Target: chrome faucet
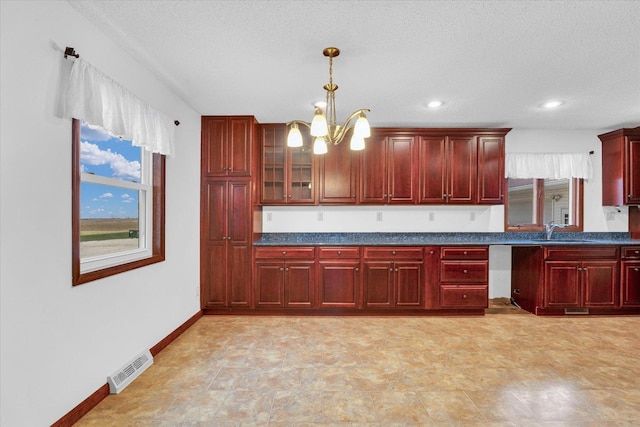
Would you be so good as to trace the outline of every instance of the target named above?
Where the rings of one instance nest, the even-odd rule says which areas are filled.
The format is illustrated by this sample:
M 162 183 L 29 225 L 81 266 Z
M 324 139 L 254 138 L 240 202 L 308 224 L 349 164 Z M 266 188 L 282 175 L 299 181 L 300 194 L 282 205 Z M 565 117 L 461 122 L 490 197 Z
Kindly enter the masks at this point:
M 557 228 L 562 228 L 566 226 L 561 224 L 556 224 L 552 221 L 547 224 L 545 224 L 546 240 L 551 240 L 553 233 Z

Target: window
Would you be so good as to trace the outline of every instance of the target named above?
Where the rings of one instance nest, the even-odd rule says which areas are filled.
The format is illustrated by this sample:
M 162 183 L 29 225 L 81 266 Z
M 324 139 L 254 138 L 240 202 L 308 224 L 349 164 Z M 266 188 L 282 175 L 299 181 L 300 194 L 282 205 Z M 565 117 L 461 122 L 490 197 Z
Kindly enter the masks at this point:
M 507 231 L 529 231 L 544 230 L 544 225 L 551 222 L 566 225 L 562 230 L 569 231 L 582 231 L 583 189 L 583 179 L 574 178 L 570 179 L 527 179 L 507 178 L 508 195 L 505 214 Z
M 73 212 L 72 222 L 73 232 L 73 284 L 77 285 L 164 260 L 164 187 L 165 157 L 134 146 L 131 142 L 109 134 L 102 129 L 73 118 L 72 128 Z

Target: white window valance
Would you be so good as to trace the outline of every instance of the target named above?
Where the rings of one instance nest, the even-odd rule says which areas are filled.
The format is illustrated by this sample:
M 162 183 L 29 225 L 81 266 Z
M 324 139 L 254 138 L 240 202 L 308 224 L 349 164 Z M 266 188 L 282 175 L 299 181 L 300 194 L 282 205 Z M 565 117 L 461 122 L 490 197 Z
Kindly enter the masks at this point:
M 507 153 L 505 159 L 505 176 L 508 178 L 516 178 L 561 179 L 580 178 L 589 179 L 592 175 L 592 164 L 590 154 L 584 153 Z
M 77 58 L 72 66 L 66 100 L 66 117 L 81 119 L 90 124 L 100 126 L 114 135 L 119 136 L 132 141 L 133 145 L 142 147 L 151 152 L 169 155 L 174 155 L 174 142 L 175 126 L 173 121 L 138 98 L 118 83 L 82 59 Z

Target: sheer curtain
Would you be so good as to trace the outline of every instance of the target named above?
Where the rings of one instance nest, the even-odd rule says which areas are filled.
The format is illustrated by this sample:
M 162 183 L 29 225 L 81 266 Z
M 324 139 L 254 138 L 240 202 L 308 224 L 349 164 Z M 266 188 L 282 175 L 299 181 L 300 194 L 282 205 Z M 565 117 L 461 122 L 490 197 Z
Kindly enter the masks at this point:
M 135 146 L 140 146 L 149 151 L 170 156 L 174 156 L 174 142 L 175 126 L 173 121 L 145 103 L 115 81 L 91 65 L 80 58 L 76 58 L 72 67 L 66 101 L 66 117 L 81 119 L 90 124 L 99 126 L 113 134 L 131 140 Z
M 505 159 L 505 177 L 511 178 L 562 179 L 581 178 L 588 179 L 592 177 L 592 164 L 590 154 L 583 153 L 507 153 Z

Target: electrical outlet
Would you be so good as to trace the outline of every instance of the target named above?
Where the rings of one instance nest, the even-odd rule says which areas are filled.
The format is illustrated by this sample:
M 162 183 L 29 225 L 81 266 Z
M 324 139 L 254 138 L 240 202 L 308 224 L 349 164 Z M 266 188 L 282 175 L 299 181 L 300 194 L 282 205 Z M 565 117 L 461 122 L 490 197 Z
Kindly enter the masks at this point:
M 319 221 L 323 221 L 323 212 L 321 211 L 319 212 L 317 212 L 317 220 Z
M 428 221 L 433 222 L 435 218 L 435 216 L 434 212 L 429 212 L 428 215 Z
M 475 221 L 476 219 L 476 212 L 471 212 L 470 215 L 470 221 Z
M 376 212 L 376 221 L 382 221 L 383 219 L 382 212 Z
M 266 215 L 266 221 L 272 221 L 272 213 L 270 212 L 269 211 Z
M 607 211 L 606 214 L 606 220 L 609 221 L 614 221 L 615 219 L 615 212 L 613 211 Z

